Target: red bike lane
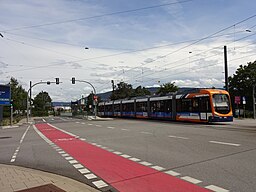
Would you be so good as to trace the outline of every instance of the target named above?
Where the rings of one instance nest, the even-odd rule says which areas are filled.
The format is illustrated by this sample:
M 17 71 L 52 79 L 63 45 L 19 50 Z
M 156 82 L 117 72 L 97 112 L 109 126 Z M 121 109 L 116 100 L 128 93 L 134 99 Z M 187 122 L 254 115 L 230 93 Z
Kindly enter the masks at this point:
M 115 154 L 86 142 L 78 139 L 73 136 L 63 132 L 47 124 L 35 124 L 36 128 L 50 140 L 62 149 L 76 160 L 85 167 L 91 170 L 92 172 L 100 177 L 110 185 L 115 188 L 119 191 L 124 192 L 194 192 L 209 192 L 210 190 L 201 187 L 167 174 L 163 172 L 160 172 L 154 169 L 140 164 Z

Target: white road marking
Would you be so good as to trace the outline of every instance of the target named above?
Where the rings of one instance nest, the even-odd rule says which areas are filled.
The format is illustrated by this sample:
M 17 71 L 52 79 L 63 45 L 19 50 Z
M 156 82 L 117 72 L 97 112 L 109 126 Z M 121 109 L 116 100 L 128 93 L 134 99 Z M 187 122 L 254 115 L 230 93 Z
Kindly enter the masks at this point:
M 44 122 L 46 122 L 46 120 L 44 119 L 41 120 Z
M 83 168 L 83 165 L 79 164 L 74 164 L 73 166 L 77 169 Z
M 116 152 L 112 152 L 117 155 L 123 154 L 122 153 L 118 151 L 114 151 Z
M 84 138 L 80 138 L 80 140 L 85 141 L 87 139 Z
M 148 162 L 144 161 L 140 162 L 139 163 L 146 166 L 151 166 L 152 164 Z
M 66 153 L 61 155 L 64 157 L 66 157 L 70 155 Z
M 94 125 L 97 127 L 103 127 L 100 125 Z
M 126 154 L 122 154 L 124 155 L 120 155 L 125 158 L 129 158 L 132 157 Z
M 16 159 L 19 151 L 20 149 L 20 147 L 22 143 L 23 142 L 26 135 L 31 125 L 29 125 L 23 134 L 20 140 L 19 145 L 16 149 L 10 161 L 11 162 L 15 162 Z
M 153 135 L 153 133 L 147 132 L 141 132 L 139 133 L 146 134 Z
M 100 147 L 103 149 L 107 149 L 108 148 L 104 146 Z
M 94 146 L 100 147 L 103 146 L 98 144 Z
M 106 149 L 110 152 L 113 152 L 115 150 L 111 149 Z
M 92 179 L 97 178 L 97 176 L 91 173 L 92 174 L 88 174 L 84 175 L 87 179 Z
M 131 131 L 128 129 L 123 129 L 125 128 L 121 129 L 121 130 L 126 131 Z
M 84 168 L 82 169 L 78 169 L 78 171 L 82 174 L 86 174 L 91 172 L 87 169 L 85 168 Z
M 158 166 L 153 166 L 150 168 L 152 168 L 156 170 L 161 171 L 165 169 L 165 168 Z
M 30 124 L 22 136 L 22 137 L 20 141 L 20 145 L 22 143 L 30 127 Z
M 188 139 L 190 138 L 184 137 L 175 136 L 173 135 L 172 135 L 167 136 L 171 138 L 184 139 Z
M 58 153 L 62 154 L 66 153 L 64 151 L 59 151 Z
M 224 189 L 220 187 L 214 185 L 210 185 L 205 187 L 207 189 L 209 189 L 215 192 L 229 192 L 229 190 Z
M 80 123 L 84 125 L 86 123 Z
M 203 182 L 201 181 L 196 179 L 188 176 L 183 176 L 185 177 L 181 177 L 181 179 L 185 180 L 191 183 L 196 184 Z
M 88 124 L 86 125 L 92 126 L 94 124 Z
M 51 120 L 54 121 L 53 117 Z
M 79 162 L 75 160 L 71 160 L 71 161 L 68 162 L 72 164 L 78 163 Z
M 236 147 L 241 146 L 241 144 L 229 143 L 217 141 L 208 141 L 211 143 L 220 144 L 225 145 L 236 146 L 238 146 Z
M 81 122 L 74 122 L 78 124 Z
M 92 182 L 96 187 L 100 189 L 101 188 L 109 186 L 104 182 L 105 181 L 100 180 L 98 181 Z
M 106 128 L 110 129 L 115 129 L 115 127 L 114 127 L 109 126 L 109 127 Z
M 171 170 L 168 171 L 165 172 L 165 173 L 173 176 L 177 176 L 181 174 Z
M 67 160 L 72 160 L 73 158 L 74 157 L 69 157 L 71 156 L 64 158 Z
M 61 148 L 57 148 L 56 151 L 61 151 L 62 149 Z
M 141 160 L 137 158 L 132 157 L 134 158 L 128 158 L 131 160 L 136 162 Z

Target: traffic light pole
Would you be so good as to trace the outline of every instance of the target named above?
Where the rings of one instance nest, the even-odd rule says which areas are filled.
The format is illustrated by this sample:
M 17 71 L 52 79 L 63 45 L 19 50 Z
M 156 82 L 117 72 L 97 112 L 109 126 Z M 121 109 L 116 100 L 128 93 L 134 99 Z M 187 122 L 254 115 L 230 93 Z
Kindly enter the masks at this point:
M 84 80 L 76 80 L 74 81 L 86 83 L 90 85 L 93 89 L 94 94 L 96 97 L 96 90 L 94 86 L 89 82 Z M 95 101 L 95 106 L 94 110 L 95 114 L 95 119 L 96 121 L 97 113 L 97 104 Z M 72 79 L 72 81 L 73 81 L 73 80 Z M 93 100 L 94 100 L 94 99 L 93 98 Z
M 42 82 L 38 82 L 32 85 L 30 85 L 30 87 L 27 92 L 27 124 L 29 121 L 29 116 L 31 112 L 31 108 L 29 99 L 29 95 L 31 92 L 33 87 L 39 84 L 45 84 L 50 85 L 51 83 L 55 83 L 57 82 L 44 81 L 46 82 L 40 81 Z M 31 101 L 31 96 L 30 99 Z

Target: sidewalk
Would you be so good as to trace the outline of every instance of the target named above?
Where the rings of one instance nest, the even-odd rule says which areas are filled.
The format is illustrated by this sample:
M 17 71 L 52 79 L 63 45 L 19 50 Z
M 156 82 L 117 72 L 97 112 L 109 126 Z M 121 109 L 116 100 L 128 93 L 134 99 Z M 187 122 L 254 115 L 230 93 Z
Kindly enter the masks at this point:
M 0 164 L 0 191 L 3 192 L 97 192 L 99 191 L 87 185 L 69 178 L 45 172 L 32 169 L 9 165 Z

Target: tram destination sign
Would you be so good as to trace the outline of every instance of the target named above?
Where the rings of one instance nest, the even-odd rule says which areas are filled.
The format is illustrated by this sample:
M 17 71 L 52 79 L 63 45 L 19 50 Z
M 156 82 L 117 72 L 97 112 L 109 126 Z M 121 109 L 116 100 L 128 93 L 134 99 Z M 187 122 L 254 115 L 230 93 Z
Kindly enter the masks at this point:
M 11 90 L 9 85 L 0 85 L 0 105 L 10 105 L 11 97 Z

